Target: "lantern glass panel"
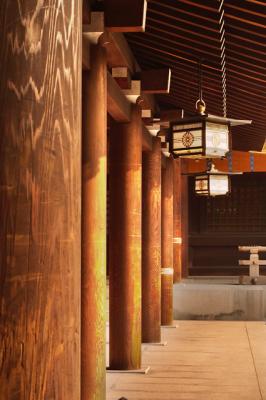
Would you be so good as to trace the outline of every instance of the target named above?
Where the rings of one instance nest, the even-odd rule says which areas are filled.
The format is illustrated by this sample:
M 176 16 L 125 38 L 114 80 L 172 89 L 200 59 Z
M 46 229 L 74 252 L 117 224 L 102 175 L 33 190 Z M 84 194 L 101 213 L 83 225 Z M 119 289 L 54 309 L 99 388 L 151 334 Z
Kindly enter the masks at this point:
M 229 130 L 228 125 L 225 125 L 217 123 L 207 122 L 206 125 L 206 133 L 205 140 L 206 148 L 205 152 L 206 156 L 211 157 L 220 157 L 225 156 L 229 149 Z
M 224 195 L 228 193 L 229 191 L 229 177 L 226 175 L 210 175 L 209 184 L 209 192 L 211 196 L 222 195 Z
M 202 132 L 203 126 L 202 122 L 194 122 L 196 123 L 178 124 L 174 124 L 172 128 L 173 137 L 172 139 L 173 141 L 172 145 L 174 154 L 179 155 L 201 154 L 203 150 Z
M 203 176 L 199 176 L 195 177 L 195 192 L 200 195 L 208 195 L 209 193 L 209 176 L 207 175 L 201 175 Z

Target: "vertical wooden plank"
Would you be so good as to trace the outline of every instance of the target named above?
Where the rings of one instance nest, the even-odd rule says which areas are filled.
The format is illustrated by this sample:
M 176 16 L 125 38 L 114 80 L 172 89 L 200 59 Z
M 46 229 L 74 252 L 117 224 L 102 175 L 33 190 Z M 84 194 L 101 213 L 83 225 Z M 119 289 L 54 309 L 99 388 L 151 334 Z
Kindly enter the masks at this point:
M 161 142 L 160 138 L 153 138 L 153 142 L 152 151 L 143 153 L 142 178 L 142 272 L 142 341 L 147 343 L 150 342 L 161 342 L 161 153 Z
M 139 369 L 141 365 L 141 202 L 142 160 L 142 125 L 140 109 L 134 105 L 132 112 L 131 122 L 123 124 L 113 123 L 110 132 L 110 237 L 110 262 L 109 267 L 110 297 L 110 369 Z
M 71 400 L 80 398 L 80 228 L 81 158 L 80 149 L 81 123 L 81 0 L 8 1 L 2 0 L 0 6 L 0 128 L 0 288 L 1 305 L 0 328 L 1 334 L 0 357 L 0 399 L 41 400 L 46 399 Z
M 100 400 L 105 399 L 105 376 L 106 372 L 105 355 L 106 342 L 105 338 L 106 324 L 106 229 L 107 175 L 106 155 L 107 151 L 107 70 L 105 49 L 98 46 L 92 46 L 91 52 L 92 58 L 91 71 L 83 73 L 83 124 L 82 129 L 83 133 L 82 154 L 83 179 L 82 186 L 82 308 L 81 321 L 82 325 L 81 338 L 81 400 Z
M 182 274 L 181 271 L 181 248 L 182 244 L 181 225 L 181 175 L 180 158 L 174 160 L 174 166 L 173 191 L 174 189 L 173 198 L 173 252 L 174 274 L 174 282 L 180 282 Z
M 174 160 L 171 158 L 166 158 L 166 168 L 162 170 L 162 272 L 161 277 L 162 281 L 161 294 L 161 321 L 162 325 L 171 325 L 173 321 L 173 170 Z

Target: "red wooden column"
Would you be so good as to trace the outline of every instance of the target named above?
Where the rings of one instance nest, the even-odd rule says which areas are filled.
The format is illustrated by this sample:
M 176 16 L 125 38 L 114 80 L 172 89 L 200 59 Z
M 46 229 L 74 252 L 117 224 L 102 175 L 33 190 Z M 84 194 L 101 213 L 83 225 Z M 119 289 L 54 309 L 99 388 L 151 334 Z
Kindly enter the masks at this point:
M 105 376 L 106 372 L 105 357 L 106 305 L 106 197 L 107 175 L 106 159 L 107 147 L 107 71 L 105 50 L 99 46 L 91 46 L 91 70 L 83 73 L 83 122 L 82 165 L 83 171 L 82 175 L 83 181 L 82 192 L 82 301 L 81 362 L 81 400 L 94 399 L 105 399 Z
M 166 161 L 166 167 L 162 171 L 162 260 L 161 283 L 161 325 L 171 325 L 173 322 L 173 170 L 174 162 L 172 158 L 168 158 Z
M 0 352 L 0 400 L 14 399 L 27 400 L 67 400 L 80 399 L 80 262 L 81 146 L 81 0 L 60 1 L 52 0 L 34 1 L 30 0 L 18 1 L 2 0 L 0 7 L 0 52 L 1 56 L 0 71 L 0 217 L 0 294 L 1 301 L 0 326 L 1 337 Z
M 161 342 L 161 153 L 161 142 L 160 138 L 153 138 L 153 146 L 152 151 L 143 153 L 142 190 L 143 197 L 142 198 L 142 341 L 148 343 L 157 342 Z
M 180 158 L 174 160 L 173 183 L 173 243 L 173 253 L 174 275 L 174 282 L 179 282 L 182 277 L 182 270 L 181 266 L 182 260 L 182 256 L 181 258 L 182 253 L 181 249 L 182 243 L 181 220 L 181 173 Z
M 110 292 L 110 369 L 139 369 L 141 365 L 141 192 L 142 170 L 142 122 L 139 108 L 135 104 L 132 111 L 131 122 L 123 124 L 113 123 L 110 133 L 110 233 L 109 239 L 110 261 L 109 270 Z
M 181 168 L 183 175 L 181 175 L 181 235 L 182 239 L 181 248 L 181 276 L 185 278 L 188 276 L 189 263 L 189 259 L 188 226 L 188 176 L 186 175 L 187 169 L 187 160 L 180 160 Z

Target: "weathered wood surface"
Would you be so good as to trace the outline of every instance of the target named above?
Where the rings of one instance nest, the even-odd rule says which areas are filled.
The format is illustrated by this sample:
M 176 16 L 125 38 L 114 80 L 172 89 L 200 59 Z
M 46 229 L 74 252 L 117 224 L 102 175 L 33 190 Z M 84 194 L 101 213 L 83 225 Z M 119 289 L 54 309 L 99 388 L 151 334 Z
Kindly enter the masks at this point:
M 174 282 L 180 281 L 182 276 L 181 263 L 181 248 L 182 244 L 181 225 L 181 176 L 180 159 L 174 159 L 173 183 L 173 253 L 174 275 Z
M 19 1 L 1 0 L 0 7 L 0 162 L 0 295 L 1 300 L 0 341 L 0 400 L 42 400 L 46 399 L 71 400 L 80 398 L 80 216 L 81 158 L 80 154 L 81 76 L 81 0 L 31 0 Z
M 162 251 L 162 271 L 161 280 L 162 278 L 161 295 L 161 321 L 162 325 L 171 325 L 173 321 L 173 271 L 169 274 L 163 273 L 163 269 L 173 270 L 173 173 L 174 160 L 171 158 L 166 158 L 166 168 L 162 170 L 162 229 L 161 233 Z
M 83 134 L 82 157 L 82 273 L 81 343 L 81 399 L 103 400 L 105 396 L 105 342 L 106 320 L 106 234 L 107 170 L 106 160 L 107 146 L 107 73 L 105 49 L 98 46 L 92 46 L 91 52 L 93 61 L 90 72 L 83 73 L 83 87 L 82 100 L 83 104 L 82 115 L 82 130 Z
M 142 170 L 142 123 L 140 109 L 135 105 L 132 109 L 131 122 L 126 124 L 113 123 L 110 130 L 110 209 L 109 252 L 110 318 L 110 369 L 138 369 L 141 365 L 141 192 Z
M 161 159 L 162 155 L 161 150 L 161 139 L 154 137 L 152 151 L 143 153 L 142 178 L 142 341 L 147 343 L 150 342 L 161 342 L 161 247 Z

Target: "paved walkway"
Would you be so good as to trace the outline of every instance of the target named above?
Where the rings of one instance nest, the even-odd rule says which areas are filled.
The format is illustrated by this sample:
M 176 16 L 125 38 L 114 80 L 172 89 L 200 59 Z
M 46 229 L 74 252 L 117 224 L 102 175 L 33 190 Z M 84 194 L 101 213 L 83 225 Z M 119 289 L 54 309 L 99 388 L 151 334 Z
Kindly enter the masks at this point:
M 143 345 L 143 366 L 151 366 L 151 370 L 147 375 L 135 374 L 107 373 L 107 400 L 116 400 L 123 396 L 130 400 L 243 400 L 266 400 L 266 326 L 264 322 L 187 321 L 177 321 L 177 329 L 169 328 L 162 328 L 162 339 L 168 342 L 167 346 L 153 346 Z

